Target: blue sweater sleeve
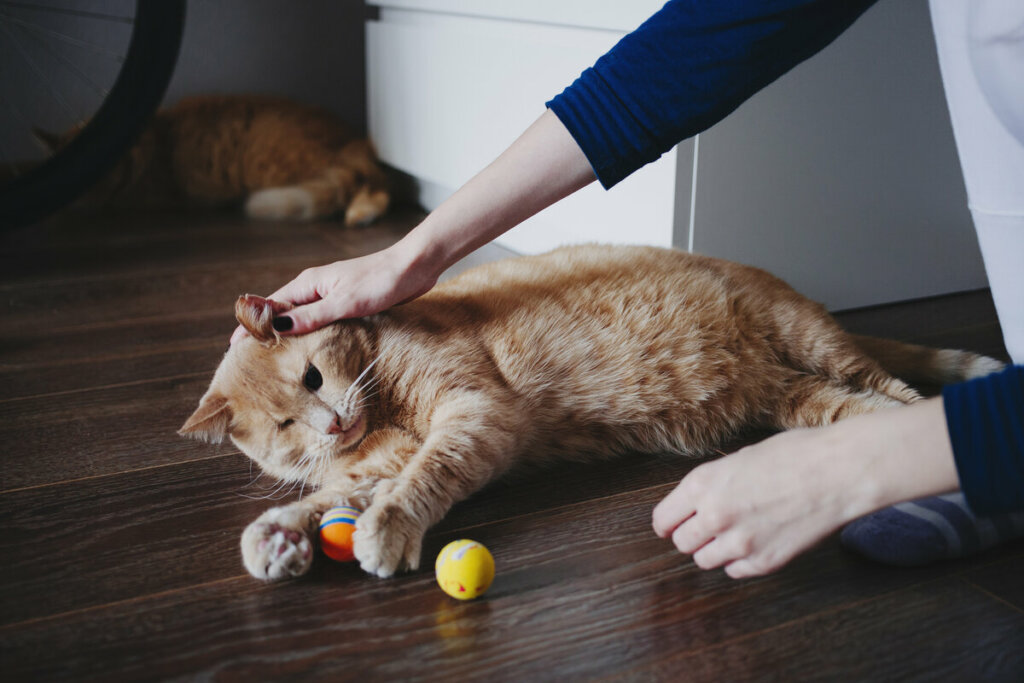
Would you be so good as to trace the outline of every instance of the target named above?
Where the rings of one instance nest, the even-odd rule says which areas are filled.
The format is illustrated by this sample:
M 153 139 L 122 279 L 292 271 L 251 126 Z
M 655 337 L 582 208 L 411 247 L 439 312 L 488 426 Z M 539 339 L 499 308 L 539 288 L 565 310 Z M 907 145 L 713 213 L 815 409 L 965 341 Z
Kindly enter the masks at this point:
M 683 139 L 697 134 L 725 117 L 750 96 L 826 46 L 855 21 L 875 0 L 673 0 L 620 42 L 560 94 L 547 103 L 575 138 L 603 186 L 609 188 Z
M 948 428 L 961 487 L 971 509 L 979 515 L 1024 510 L 1024 366 L 1011 366 L 1002 372 L 943 388 L 943 398 Z

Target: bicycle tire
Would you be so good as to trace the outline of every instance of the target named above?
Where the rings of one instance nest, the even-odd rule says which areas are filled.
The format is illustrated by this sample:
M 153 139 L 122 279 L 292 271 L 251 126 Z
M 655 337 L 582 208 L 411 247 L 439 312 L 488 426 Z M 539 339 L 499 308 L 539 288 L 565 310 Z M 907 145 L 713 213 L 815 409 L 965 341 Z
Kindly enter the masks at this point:
M 124 63 L 108 95 L 96 113 L 74 139 L 42 164 L 0 187 L 0 226 L 11 228 L 35 222 L 67 205 L 110 170 L 125 151 L 130 148 L 160 104 L 176 65 L 184 27 L 186 0 L 137 0 L 134 24 Z

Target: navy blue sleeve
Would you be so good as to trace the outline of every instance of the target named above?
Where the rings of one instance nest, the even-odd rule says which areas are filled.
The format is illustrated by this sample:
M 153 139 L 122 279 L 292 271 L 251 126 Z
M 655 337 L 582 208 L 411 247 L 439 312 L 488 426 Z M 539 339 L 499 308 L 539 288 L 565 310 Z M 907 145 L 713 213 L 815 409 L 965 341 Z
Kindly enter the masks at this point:
M 589 161 L 602 185 L 609 188 L 681 141 L 704 130 L 725 117 L 749 97 L 830 43 L 877 0 L 673 0 L 620 42 L 560 94 L 546 104 L 571 133 Z
M 1002 372 L 943 388 L 943 398 L 948 428 L 962 490 L 971 509 L 979 515 L 1024 510 L 1024 366 L 1011 366 Z

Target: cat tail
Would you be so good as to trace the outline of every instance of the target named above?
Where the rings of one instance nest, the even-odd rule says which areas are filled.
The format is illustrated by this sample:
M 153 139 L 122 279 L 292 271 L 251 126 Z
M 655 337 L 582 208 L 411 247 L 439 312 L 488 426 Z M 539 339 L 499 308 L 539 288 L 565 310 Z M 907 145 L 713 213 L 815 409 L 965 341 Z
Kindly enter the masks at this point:
M 257 191 L 250 196 L 245 205 L 246 214 L 254 218 L 274 220 L 310 220 L 329 217 L 343 211 L 346 226 L 364 225 L 374 221 L 386 211 L 390 202 L 390 192 L 386 175 L 377 163 L 372 146 L 367 140 L 352 141 L 339 152 L 335 165 L 328 167 L 317 176 L 291 186 L 269 188 Z
M 856 345 L 867 355 L 878 363 L 887 373 L 913 384 L 930 384 L 945 385 L 987 375 L 1003 369 L 1004 363 L 990 357 L 965 351 L 949 349 L 938 349 L 886 339 L 859 335 L 851 335 Z

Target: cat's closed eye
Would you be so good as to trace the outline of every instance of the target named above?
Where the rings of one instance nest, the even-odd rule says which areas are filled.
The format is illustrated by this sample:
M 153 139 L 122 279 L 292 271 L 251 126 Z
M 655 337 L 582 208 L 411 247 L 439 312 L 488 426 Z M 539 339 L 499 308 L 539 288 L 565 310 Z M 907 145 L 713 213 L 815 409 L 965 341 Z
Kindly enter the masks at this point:
M 316 391 L 323 385 L 323 379 L 321 373 L 312 363 L 307 370 L 303 379 L 303 385 L 312 391 Z
M 294 419 L 287 419 L 282 422 L 278 424 L 278 429 L 283 430 L 290 426 L 295 422 Z

